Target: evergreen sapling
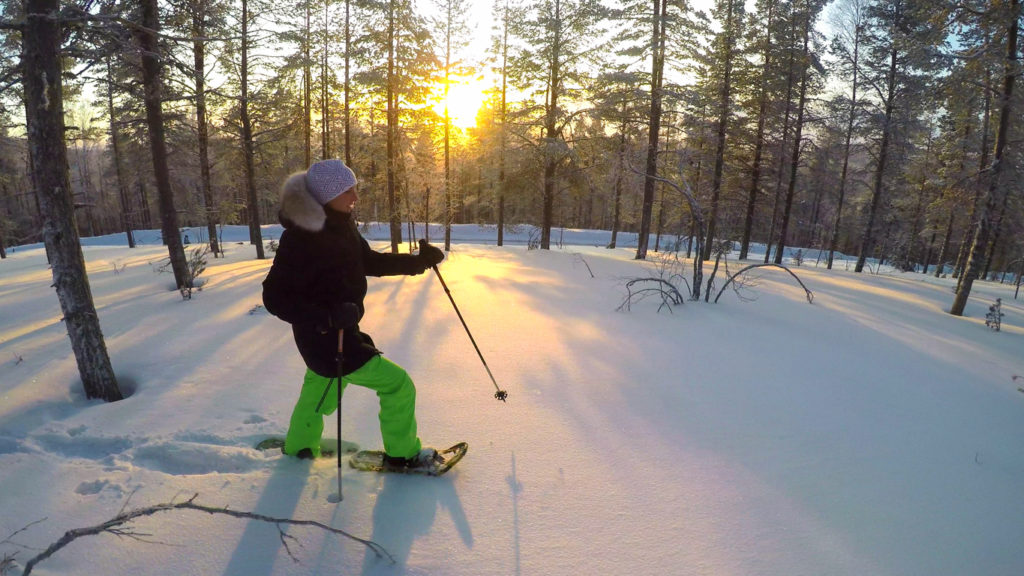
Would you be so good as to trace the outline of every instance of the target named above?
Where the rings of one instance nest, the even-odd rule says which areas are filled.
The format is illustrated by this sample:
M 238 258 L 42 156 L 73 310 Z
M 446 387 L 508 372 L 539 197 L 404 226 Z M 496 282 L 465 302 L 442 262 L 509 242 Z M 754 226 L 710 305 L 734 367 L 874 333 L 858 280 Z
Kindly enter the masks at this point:
M 997 332 L 1001 330 L 1001 320 L 1004 314 L 1001 310 L 1001 298 L 997 298 L 995 304 L 991 305 L 986 316 L 986 326 Z

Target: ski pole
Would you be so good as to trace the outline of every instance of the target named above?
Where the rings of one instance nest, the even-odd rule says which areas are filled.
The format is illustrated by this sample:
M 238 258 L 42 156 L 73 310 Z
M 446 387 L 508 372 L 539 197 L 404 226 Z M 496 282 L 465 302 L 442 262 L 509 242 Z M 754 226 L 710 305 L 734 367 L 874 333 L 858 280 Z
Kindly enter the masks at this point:
M 465 321 L 451 293 L 439 271 L 436 265 L 432 265 L 433 270 L 440 282 L 464 328 L 496 389 L 495 398 L 505 402 L 507 398 L 508 393 L 500 388 L 497 383 Z
M 337 455 L 337 466 L 338 500 L 340 503 L 343 499 L 342 486 L 342 390 L 343 366 L 343 342 L 344 330 L 339 330 L 338 341 L 337 368 L 338 387 L 337 388 L 337 409 L 336 416 L 338 435 L 338 441 L 336 449 Z

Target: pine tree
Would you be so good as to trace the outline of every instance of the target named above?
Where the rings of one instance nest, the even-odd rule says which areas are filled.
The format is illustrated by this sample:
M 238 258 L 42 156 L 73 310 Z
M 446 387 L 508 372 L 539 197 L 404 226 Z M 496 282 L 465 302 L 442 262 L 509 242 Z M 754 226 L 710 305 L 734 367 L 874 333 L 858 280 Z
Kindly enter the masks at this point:
M 144 0 L 141 5 L 139 21 L 141 26 L 133 31 L 140 50 L 146 118 L 154 171 L 159 198 L 162 235 L 168 248 L 170 264 L 178 290 L 192 288 L 180 234 L 168 163 L 168 152 L 166 147 L 164 117 L 162 107 L 163 53 L 158 41 L 158 34 L 161 26 L 157 0 Z
M 453 220 L 451 180 L 451 122 L 448 98 L 452 74 L 463 74 L 467 71 L 459 60 L 453 60 L 453 50 L 457 51 L 467 45 L 468 27 L 465 19 L 468 8 L 468 0 L 434 0 L 442 15 L 436 26 L 442 31 L 443 61 L 443 94 L 444 104 L 443 127 L 443 146 L 445 215 L 444 228 L 445 226 L 444 251 L 450 250 L 451 240 L 451 224 Z
M 719 208 L 723 179 L 729 122 L 732 113 L 733 87 L 733 69 L 740 51 L 738 44 L 743 34 L 745 14 L 744 2 L 740 0 L 716 0 L 714 15 L 720 22 L 722 29 L 715 41 L 715 49 L 718 79 L 718 92 L 715 154 L 711 186 L 711 195 L 704 254 L 700 256 L 704 260 L 710 259 L 712 247 L 716 234 L 719 217 Z
M 865 29 L 865 8 L 866 0 L 846 0 L 838 5 L 834 25 L 838 33 L 833 39 L 830 47 L 833 54 L 837 56 L 835 64 L 839 75 L 850 78 L 850 92 L 848 108 L 846 112 L 846 125 L 844 137 L 842 168 L 839 177 L 839 189 L 830 241 L 827 268 L 832 269 L 841 229 L 843 211 L 849 177 L 850 160 L 854 134 L 860 112 L 858 93 L 860 87 L 861 46 Z
M 43 234 L 56 290 L 78 368 L 87 397 L 115 401 L 122 398 L 109 358 L 92 297 L 71 202 L 64 120 L 61 59 L 61 41 L 63 33 L 59 17 L 57 0 L 27 0 L 25 7 L 26 15 L 22 37 L 23 46 L 21 64 L 29 142 L 33 169 L 33 181 L 44 217 Z
M 225 19 L 228 7 L 222 0 L 181 0 L 175 7 L 178 12 L 172 16 L 183 36 L 191 37 L 191 77 L 196 118 L 196 139 L 200 194 L 203 204 L 203 212 L 211 253 L 216 258 L 221 253 L 217 233 L 217 227 L 220 223 L 218 209 L 213 197 L 210 152 L 210 120 L 208 110 L 208 90 L 206 86 L 206 80 L 209 73 L 207 56 L 210 38 L 223 31 L 226 24 Z
M 496 0 L 494 5 L 495 21 L 494 29 L 495 33 L 492 37 L 491 55 L 496 65 L 499 61 L 501 66 L 495 66 L 494 70 L 501 78 L 500 92 L 496 115 L 499 123 L 498 152 L 497 212 L 496 216 L 497 238 L 496 244 L 502 247 L 504 238 L 505 215 L 506 177 L 506 166 L 508 139 L 507 123 L 508 119 L 507 87 L 508 77 L 509 33 L 511 21 L 521 16 L 521 11 L 509 5 L 509 0 Z
M 754 219 L 758 197 L 761 193 L 761 182 L 764 165 L 763 155 L 766 147 L 766 124 L 770 113 L 768 106 L 771 95 L 772 76 L 775 72 L 776 60 L 775 56 L 776 48 L 773 36 L 777 36 L 775 27 L 779 21 L 780 0 L 760 0 L 757 5 L 758 12 L 762 15 L 763 28 L 751 27 L 760 36 L 751 42 L 751 48 L 757 51 L 761 61 L 761 69 L 757 84 L 757 95 L 758 108 L 756 113 L 757 123 L 754 139 L 754 150 L 751 169 L 751 181 L 748 195 L 739 256 L 740 261 L 747 258 L 754 226 Z
M 870 87 L 876 98 L 873 102 L 879 121 L 879 142 L 871 188 L 871 198 L 855 271 L 862 272 L 867 259 L 874 252 L 878 239 L 877 223 L 886 193 L 894 135 L 900 124 L 913 117 L 913 105 L 926 88 L 930 76 L 941 64 L 934 49 L 938 32 L 932 20 L 934 5 L 923 0 L 877 0 L 867 6 L 867 25 L 864 40 L 866 54 L 864 82 Z
M 251 42 L 250 27 L 252 20 L 249 10 L 249 0 L 241 0 L 240 37 L 240 59 L 239 72 L 240 82 L 239 115 L 241 127 L 241 134 L 245 181 L 246 198 L 248 206 L 248 213 L 250 236 L 250 242 L 256 246 L 257 259 L 265 259 L 260 220 L 259 202 L 255 182 L 255 146 L 252 121 L 250 114 L 249 83 L 249 47 Z
M 1021 0 L 1007 0 L 992 7 L 992 15 L 1005 26 L 1005 59 L 1003 65 L 1003 85 L 999 97 L 999 119 L 991 166 L 988 171 L 988 186 L 982 202 L 977 227 L 975 231 L 968 265 L 950 311 L 951 314 L 959 316 L 963 313 L 975 279 L 979 278 L 985 259 L 993 223 L 995 207 L 999 204 L 1003 173 L 1008 173 L 1006 166 L 1008 159 L 1006 155 L 1009 137 L 1010 121 L 1013 113 L 1015 79 L 1020 74 L 1018 63 L 1019 57 L 1017 44 L 1021 18 Z
M 602 47 L 595 45 L 594 39 L 600 37 L 600 26 L 608 11 L 599 3 L 586 0 L 537 0 L 529 6 L 529 15 L 514 25 L 512 34 L 522 42 L 513 58 L 512 73 L 518 87 L 532 89 L 534 97 L 543 97 L 538 121 L 541 134 L 537 148 L 542 160 L 543 170 L 541 227 L 539 244 L 541 249 L 550 249 L 558 167 L 570 158 L 570 151 L 564 139 L 564 130 L 577 114 L 569 112 L 561 100 L 579 94 L 584 88 L 583 64 L 586 59 L 597 55 Z
M 109 126 L 109 134 L 112 158 L 115 169 L 120 202 L 120 211 L 122 227 L 125 232 L 129 248 L 135 248 L 135 242 L 130 214 L 130 200 L 122 153 L 121 135 L 117 123 L 117 117 L 114 104 L 114 86 L 111 63 L 109 57 L 106 66 L 107 75 L 110 80 L 107 84 L 107 90 Z
M 354 41 L 362 65 L 353 78 L 367 88 L 367 98 L 372 101 L 369 107 L 370 140 L 379 138 L 378 117 L 380 106 L 384 111 L 384 199 L 386 209 L 383 215 L 389 222 L 392 251 L 397 252 L 402 239 L 402 187 L 405 183 L 405 153 L 408 148 L 405 119 L 414 119 L 412 108 L 423 106 L 431 90 L 433 77 L 439 67 L 434 54 L 433 39 L 424 20 L 410 0 L 388 0 L 370 6 L 364 14 L 365 34 Z M 374 181 L 379 172 L 377 157 L 372 157 L 363 182 Z M 382 200 L 374 196 L 375 207 Z
M 794 128 L 795 132 L 787 192 L 782 215 L 782 220 L 778 246 L 776 251 L 774 263 L 781 264 L 784 254 L 796 184 L 803 140 L 804 117 L 806 109 L 808 85 L 810 81 L 813 55 L 810 51 L 811 27 L 823 7 L 823 3 L 815 0 L 806 0 L 796 13 L 796 17 L 802 21 L 802 46 L 798 59 L 799 87 L 798 91 L 797 118 Z

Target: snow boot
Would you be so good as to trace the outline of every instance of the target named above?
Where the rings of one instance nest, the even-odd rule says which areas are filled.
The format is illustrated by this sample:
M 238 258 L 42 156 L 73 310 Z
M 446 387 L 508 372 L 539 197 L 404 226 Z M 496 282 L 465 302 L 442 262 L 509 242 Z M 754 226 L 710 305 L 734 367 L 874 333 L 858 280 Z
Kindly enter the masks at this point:
M 445 462 L 445 460 L 434 448 L 423 448 L 419 453 L 414 456 L 409 458 L 395 457 L 385 455 L 383 459 L 383 466 L 385 470 L 395 472 L 436 473 Z

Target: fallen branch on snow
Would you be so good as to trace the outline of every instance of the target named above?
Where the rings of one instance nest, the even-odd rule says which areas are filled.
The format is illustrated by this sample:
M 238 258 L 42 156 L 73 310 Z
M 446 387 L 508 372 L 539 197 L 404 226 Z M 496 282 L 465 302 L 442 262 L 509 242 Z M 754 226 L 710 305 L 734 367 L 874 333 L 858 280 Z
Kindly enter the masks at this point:
M 640 300 L 651 295 L 659 296 L 662 301 L 658 309 L 659 313 L 665 306 L 672 312 L 672 306 L 684 305 L 684 297 L 672 283 L 661 278 L 650 277 L 646 278 L 635 278 L 626 283 L 627 296 L 617 309 L 621 311 L 629 311 L 634 300 Z M 642 283 L 654 283 L 654 287 L 647 286 L 642 288 L 634 289 L 635 285 Z
M 283 546 L 290 557 L 298 563 L 287 542 L 296 539 L 284 530 L 284 525 L 305 526 L 313 526 L 337 535 L 343 536 L 362 544 L 371 550 L 377 558 L 386 558 L 394 564 L 395 558 L 378 544 L 372 541 L 360 538 L 342 530 L 334 528 L 317 521 L 277 518 L 250 512 L 243 512 L 197 504 L 198 493 L 185 501 L 176 503 L 170 502 L 128 511 L 123 511 L 113 518 L 99 525 L 69 530 L 56 542 L 26 563 L 22 576 L 28 576 L 36 564 L 48 558 L 78 538 L 106 533 L 146 541 L 143 537 L 147 535 L 137 533 L 123 526 L 138 518 L 172 510 L 190 510 L 267 522 L 276 525 Z M 5 556 L 5 563 L 8 558 L 14 558 Z
M 795 273 L 788 268 L 779 264 L 770 263 L 766 264 L 754 264 L 745 267 L 729 278 L 719 291 L 715 299 L 716 304 L 720 297 L 727 287 L 738 277 L 747 271 L 755 268 L 768 267 L 774 267 L 783 269 L 791 275 L 805 291 L 805 294 L 809 303 L 813 303 L 813 292 L 808 289 Z

